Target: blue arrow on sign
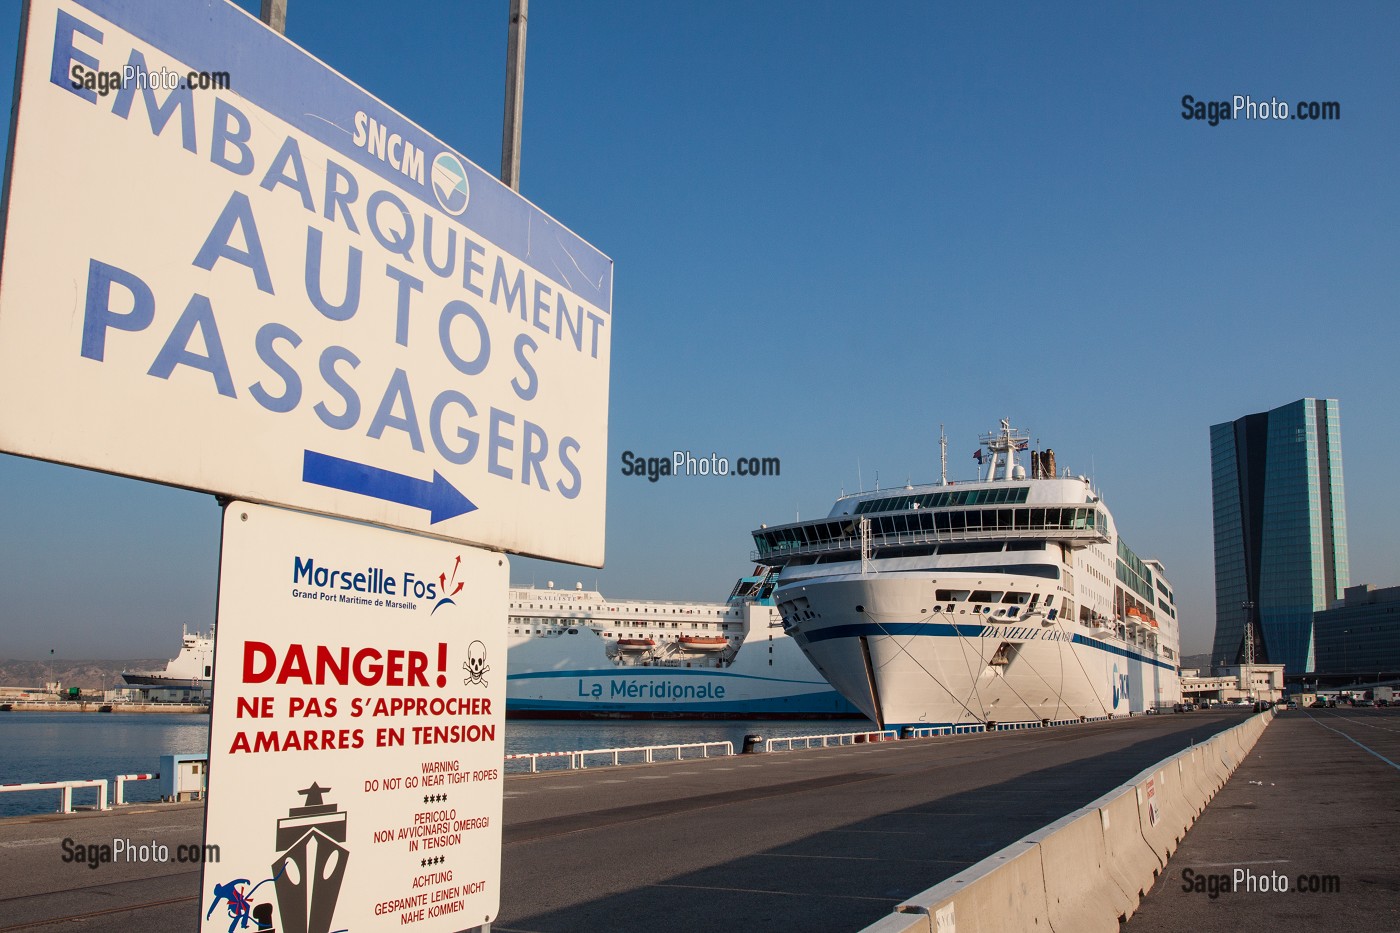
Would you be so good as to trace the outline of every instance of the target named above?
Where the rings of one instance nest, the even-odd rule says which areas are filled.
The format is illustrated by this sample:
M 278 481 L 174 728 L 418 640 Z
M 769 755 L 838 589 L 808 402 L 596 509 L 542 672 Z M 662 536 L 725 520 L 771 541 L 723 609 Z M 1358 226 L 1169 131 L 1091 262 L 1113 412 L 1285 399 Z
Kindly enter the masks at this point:
M 431 525 L 475 510 L 477 506 L 458 491 L 452 484 L 435 470 L 430 481 L 307 450 L 304 454 L 303 481 L 309 483 L 428 510 Z

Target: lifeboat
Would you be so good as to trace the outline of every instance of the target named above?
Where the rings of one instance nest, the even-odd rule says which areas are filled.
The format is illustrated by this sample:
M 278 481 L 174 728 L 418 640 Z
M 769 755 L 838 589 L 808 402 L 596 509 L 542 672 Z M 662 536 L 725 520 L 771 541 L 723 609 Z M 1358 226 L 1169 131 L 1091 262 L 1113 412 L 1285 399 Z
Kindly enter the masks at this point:
M 721 651 L 728 646 L 728 639 L 722 636 L 696 636 L 682 635 L 677 640 L 679 645 L 683 648 L 694 651 L 711 652 Z
M 628 652 L 643 652 L 655 647 L 656 643 L 654 639 L 647 637 L 642 638 L 632 637 L 630 638 L 619 638 L 616 643 L 621 651 Z
M 1147 627 L 1160 628 L 1156 619 L 1149 616 L 1145 616 L 1138 610 L 1134 608 L 1127 609 L 1128 621 Z

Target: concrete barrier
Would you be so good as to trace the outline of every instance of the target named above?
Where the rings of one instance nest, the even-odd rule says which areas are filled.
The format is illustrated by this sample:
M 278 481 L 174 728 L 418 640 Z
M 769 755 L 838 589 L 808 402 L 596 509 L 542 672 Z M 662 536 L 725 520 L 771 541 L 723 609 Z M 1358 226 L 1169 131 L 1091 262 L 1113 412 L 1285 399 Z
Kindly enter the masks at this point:
M 1253 746 L 1274 715 L 1270 710 L 1163 761 L 1103 797 L 986 858 L 958 874 L 897 905 L 893 915 L 865 928 L 861 933 L 984 933 L 1043 929 L 1058 933 L 1114 933 L 1120 920 L 1130 917 L 1196 818 Z
M 1198 817 L 1213 797 L 1217 789 L 1213 775 L 1209 773 L 1204 760 L 1204 751 L 1199 747 L 1193 747 L 1188 754 L 1181 758 L 1182 775 L 1194 813 Z
M 1184 751 L 1166 762 L 1160 770 L 1160 781 L 1165 791 L 1166 797 L 1163 811 L 1166 818 L 1166 827 L 1174 836 L 1172 852 L 1195 820 L 1196 814 L 1190 791 L 1184 779 L 1184 768 L 1183 759 L 1189 755 L 1189 751 Z
M 1185 751 L 1176 757 L 1177 776 L 1180 783 L 1182 799 L 1190 815 L 1187 826 L 1192 824 L 1204 805 L 1205 796 L 1196 779 L 1195 760 L 1196 755 L 1194 747 Z
M 1106 848 L 1109 881 L 1118 887 L 1122 897 L 1130 906 L 1123 916 L 1130 916 L 1139 901 L 1151 887 L 1164 863 L 1142 833 L 1138 806 L 1134 788 L 1120 788 L 1093 805 L 1099 815 Z
M 1019 841 L 986 858 L 953 877 L 899 904 L 895 912 L 928 915 L 933 933 L 1004 933 L 1016 930 L 1049 929 L 1046 887 L 1040 845 Z
M 1218 792 L 1222 784 L 1211 761 L 1211 751 L 1208 744 L 1194 746 L 1196 757 L 1195 766 L 1200 784 L 1206 789 L 1206 798 L 1208 802 Z
M 1236 758 L 1236 762 L 1242 761 L 1244 754 L 1248 751 L 1248 746 L 1246 745 L 1244 733 L 1249 730 L 1252 719 L 1241 727 L 1233 729 L 1226 733 L 1228 740 L 1232 743 Z
M 1088 933 L 1119 933 L 1118 917 L 1132 913 L 1137 903 L 1115 884 L 1105 884 L 1101 881 L 1111 869 L 1100 813 L 1097 809 L 1084 808 L 1054 823 L 1027 839 L 1036 839 L 1040 847 L 1048 914 L 1052 930 Z
M 946 933 L 942 930 L 935 930 L 932 925 L 932 918 L 929 914 L 913 913 L 893 913 L 865 928 L 864 933 Z
M 1238 765 L 1239 759 L 1237 746 L 1226 736 L 1220 736 L 1212 740 L 1211 745 L 1218 764 L 1217 773 L 1221 775 L 1222 787 L 1224 781 L 1228 779 Z
M 1240 742 L 1239 759 L 1241 763 L 1257 742 L 1264 729 L 1275 716 L 1273 708 L 1253 717 L 1245 724 L 1246 728 L 1241 730 L 1239 736 Z
M 1195 819 L 1184 797 L 1174 759 L 1168 759 L 1143 779 L 1135 783 L 1134 789 L 1142 835 L 1164 866 L 1175 850 L 1180 840 Z

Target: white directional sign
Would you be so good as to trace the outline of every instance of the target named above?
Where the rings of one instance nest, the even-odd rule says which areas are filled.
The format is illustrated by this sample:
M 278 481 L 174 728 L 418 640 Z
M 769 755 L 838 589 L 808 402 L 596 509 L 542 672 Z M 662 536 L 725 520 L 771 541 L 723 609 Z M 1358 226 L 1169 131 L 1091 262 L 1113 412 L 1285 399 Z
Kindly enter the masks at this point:
M 203 933 L 264 929 L 290 933 L 411 929 L 425 933 L 471 929 L 495 918 L 500 902 L 502 800 L 508 568 L 502 554 L 303 513 L 234 501 L 225 509 L 205 841 L 219 847 L 219 862 L 205 865 L 199 914 Z
M 225 0 L 30 0 L 23 46 L 0 282 L 0 450 L 259 501 L 288 505 L 516 552 L 599 566 L 603 553 L 612 261 L 432 136 Z

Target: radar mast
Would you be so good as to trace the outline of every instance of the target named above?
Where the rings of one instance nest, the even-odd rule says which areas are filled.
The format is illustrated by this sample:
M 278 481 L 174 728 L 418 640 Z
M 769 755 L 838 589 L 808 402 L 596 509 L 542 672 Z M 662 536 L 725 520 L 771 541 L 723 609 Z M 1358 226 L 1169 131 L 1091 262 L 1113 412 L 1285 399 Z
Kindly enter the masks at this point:
M 1003 465 L 1003 479 L 1008 480 L 1024 478 L 1024 470 L 1016 463 L 1015 453 L 1029 448 L 1029 434 L 1010 427 L 1009 419 L 1003 418 L 1000 423 L 1000 431 L 983 434 L 979 439 L 991 454 L 985 480 L 992 481 L 996 479 L 999 462 Z

